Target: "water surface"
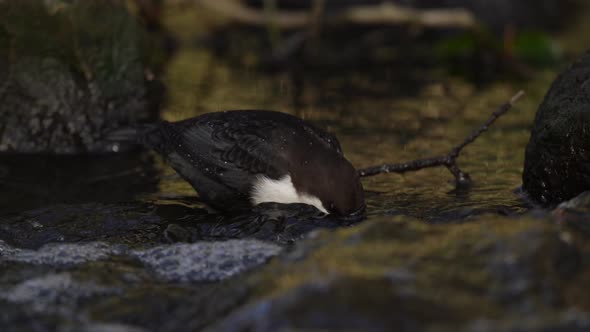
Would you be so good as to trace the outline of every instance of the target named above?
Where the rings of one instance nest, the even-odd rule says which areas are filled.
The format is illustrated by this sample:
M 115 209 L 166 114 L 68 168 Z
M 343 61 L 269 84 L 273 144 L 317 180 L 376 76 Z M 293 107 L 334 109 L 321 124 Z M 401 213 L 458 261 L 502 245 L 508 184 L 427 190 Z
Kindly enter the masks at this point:
M 300 84 L 295 85 L 289 74 L 267 74 L 253 69 L 237 68 L 214 56 L 208 50 L 198 47 L 186 47 L 180 49 L 171 59 L 161 78 L 167 86 L 168 98 L 162 113 L 164 120 L 180 120 L 208 112 L 236 109 L 270 109 L 293 114 L 315 123 L 337 135 L 346 155 L 357 168 L 388 162 L 400 162 L 443 154 L 469 134 L 516 91 L 526 89 L 527 96 L 478 140 L 466 148 L 459 159 L 460 166 L 473 177 L 474 185 L 470 190 L 455 191 L 452 175 L 444 167 L 403 174 L 386 174 L 363 179 L 367 200 L 369 217 L 386 214 L 410 215 L 429 221 L 460 219 L 485 212 L 512 213 L 522 211 L 525 205 L 514 191 L 520 186 L 524 152 L 534 114 L 546 84 L 554 74 L 549 72 L 536 75 L 534 82 L 497 83 L 479 87 L 459 78 L 431 74 L 435 78 L 417 85 L 412 81 L 412 91 L 406 91 L 396 79 L 396 68 L 370 68 L 365 72 L 309 76 Z M 2 156 L 0 160 L 0 209 L 13 212 L 54 203 L 109 202 L 137 200 L 164 203 L 178 203 L 199 206 L 194 190 L 154 153 L 145 151 L 131 154 L 78 157 L 25 156 Z

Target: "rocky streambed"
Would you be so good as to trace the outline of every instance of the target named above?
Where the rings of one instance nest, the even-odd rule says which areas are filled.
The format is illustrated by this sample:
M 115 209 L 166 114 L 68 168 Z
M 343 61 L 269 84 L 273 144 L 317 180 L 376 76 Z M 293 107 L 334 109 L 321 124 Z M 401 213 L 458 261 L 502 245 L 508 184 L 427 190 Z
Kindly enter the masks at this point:
M 189 331 L 204 329 L 214 331 L 272 331 L 292 329 L 315 330 L 417 331 L 584 331 L 590 328 L 589 278 L 590 230 L 587 225 L 587 212 L 571 206 L 562 208 L 553 213 L 543 211 L 510 217 L 486 214 L 465 222 L 433 225 L 408 217 L 377 217 L 353 226 L 330 229 L 319 228 L 299 234 L 294 245 L 283 241 L 287 227 L 278 231 L 276 225 L 294 217 L 269 219 L 275 230 L 260 238 L 204 240 L 193 237 L 187 242 L 170 243 L 165 234 L 175 228 L 178 235 L 197 232 L 201 222 L 183 220 L 173 224 L 157 215 L 153 206 L 81 205 L 54 207 L 48 219 L 46 210 L 2 220 L 0 247 L 0 323 L 5 331 Z M 291 226 L 310 222 L 309 216 L 291 220 Z M 67 220 L 67 224 L 55 225 L 55 219 Z

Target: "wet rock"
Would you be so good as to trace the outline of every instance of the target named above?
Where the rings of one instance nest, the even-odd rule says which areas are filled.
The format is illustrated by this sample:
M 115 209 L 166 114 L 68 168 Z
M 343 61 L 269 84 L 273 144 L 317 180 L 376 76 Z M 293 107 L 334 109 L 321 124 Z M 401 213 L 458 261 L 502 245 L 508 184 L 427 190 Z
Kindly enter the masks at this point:
M 383 331 L 421 331 L 427 326 L 429 321 L 445 321 L 451 326 L 458 316 L 444 306 L 396 292 L 396 284 L 387 279 L 340 278 L 335 280 L 300 286 L 278 297 L 257 302 L 234 313 L 206 331 L 275 331 L 292 329 L 333 331 L 344 330 Z
M 7 244 L 3 241 L 0 240 L 0 258 L 9 257 L 21 252 L 21 250 L 17 248 L 12 247 Z
M 56 268 L 47 265 L 39 266 L 16 264 L 0 264 L 0 326 L 14 328 L 8 331 L 32 330 L 35 326 L 49 325 L 40 331 L 84 331 L 93 329 L 111 331 L 110 328 L 125 331 L 193 331 L 216 320 L 243 301 L 248 294 L 248 288 L 240 280 L 212 283 L 183 283 L 165 282 L 136 260 L 126 259 L 113 259 L 60 268 L 56 273 Z M 36 305 L 28 301 L 35 296 L 36 292 L 42 293 Z M 7 301 L 3 298 L 9 296 L 16 301 Z M 132 281 L 129 275 L 135 275 Z M 170 319 L 162 317 L 175 317 Z
M 117 151 L 125 147 L 103 141 L 103 133 L 115 127 L 131 125 L 138 122 L 153 120 L 157 117 L 156 107 L 158 94 L 155 83 L 147 79 L 145 73 L 149 64 L 147 53 L 144 49 L 146 37 L 142 27 L 126 10 L 121 3 L 94 1 L 67 2 L 47 1 L 8 1 L 0 3 L 0 88 L 0 114 L 3 124 L 0 130 L 0 151 L 26 153 L 56 153 L 63 154 Z
M 56 205 L 6 216 L 0 226 L 0 240 L 6 241 L 13 246 L 36 249 L 51 242 L 108 241 L 112 243 L 122 243 L 134 246 L 148 246 L 160 242 L 162 230 L 167 222 L 155 213 L 156 206 L 141 203 L 117 204 L 107 204 L 89 203 L 91 204 L 67 205 Z
M 535 292 L 535 288 L 544 286 L 545 280 L 539 280 L 535 274 L 538 267 L 532 264 L 543 251 L 547 250 L 546 246 L 552 246 L 551 255 L 558 255 L 568 248 L 567 244 L 561 243 L 558 238 L 547 238 L 541 229 L 532 229 L 528 231 L 524 231 L 498 241 L 485 248 L 487 265 L 485 270 L 490 277 L 487 294 L 494 302 L 501 303 L 508 309 L 515 312 L 527 312 L 534 311 L 538 299 L 530 294 Z M 557 303 L 557 295 L 552 287 L 546 287 L 542 296 L 549 304 Z M 560 264 L 571 258 L 577 258 L 577 253 L 573 251 L 561 257 L 559 261 L 549 257 L 550 265 Z M 559 273 L 556 268 L 553 272 Z
M 36 250 L 12 248 L 0 240 L 0 261 L 16 262 L 36 265 L 63 266 L 69 266 L 102 260 L 115 256 L 125 255 L 138 259 L 152 271 L 165 280 L 186 282 L 223 280 L 244 272 L 254 267 L 265 263 L 270 258 L 279 254 L 282 250 L 281 246 L 256 240 L 230 240 L 214 242 L 201 242 L 190 244 L 175 244 L 158 246 L 144 250 L 129 251 L 125 246 L 95 242 L 76 244 L 48 244 Z
M 590 191 L 586 191 L 569 200 L 565 201 L 561 203 L 557 206 L 556 210 L 562 210 L 582 212 L 590 212 Z
M 164 245 L 145 250 L 128 250 L 124 247 L 105 243 L 49 244 L 35 250 L 14 248 L 0 241 L 0 324 L 6 324 L 15 330 L 47 325 L 46 331 L 155 331 L 191 331 L 211 323 L 243 301 L 249 289 L 245 283 L 231 279 L 227 284 L 210 282 L 235 277 L 265 262 L 282 251 L 280 246 L 255 240 L 233 240 L 235 241 Z M 175 317 L 170 320 L 161 317 Z
M 115 246 L 104 243 L 96 242 L 77 244 L 48 244 L 36 250 L 32 250 L 12 248 L 5 249 L 6 254 L 2 254 L 2 249 L 7 247 L 3 241 L 0 241 L 0 259 L 16 262 L 39 265 L 40 264 L 55 266 L 74 265 L 104 259 L 112 255 L 120 255 L 127 251 L 125 247 L 121 246 Z
M 33 311 L 49 313 L 62 311 L 66 309 L 72 311 L 80 300 L 101 294 L 106 294 L 116 292 L 116 290 L 85 282 L 78 282 L 73 279 L 69 273 L 62 273 L 46 275 L 38 278 L 26 280 L 10 289 L 0 292 L 0 298 L 12 303 L 29 305 Z
M 91 227 L 100 230 L 105 206 L 88 207 L 81 221 L 71 218 L 67 222 L 90 228 L 90 234 L 78 243 L 51 243 L 28 249 L 0 241 L 0 324 L 26 329 L 37 324 L 45 330 L 74 331 L 119 329 L 123 331 L 192 331 L 206 329 L 213 331 L 339 330 L 400 331 L 432 330 L 441 331 L 525 331 L 582 330 L 589 326 L 590 302 L 586 295 L 590 289 L 590 248 L 587 237 L 557 223 L 550 212 L 528 216 L 478 215 L 463 223 L 430 224 L 403 216 L 373 217 L 363 223 L 337 227 L 335 220 L 306 214 L 302 207 L 290 206 L 281 212 L 276 205 L 266 205 L 257 210 L 260 222 L 248 229 L 247 220 L 256 221 L 255 214 L 242 217 L 200 214 L 204 211 L 169 205 L 158 207 L 136 210 L 121 207 L 111 218 L 124 224 L 127 211 L 132 218 L 154 216 L 175 222 L 158 224 L 160 235 L 158 240 L 141 245 L 141 230 L 151 223 L 138 223 L 135 228 L 124 228 L 99 242 Z M 42 222 L 44 213 L 29 214 L 46 229 L 62 227 L 56 215 Z M 193 243 L 165 243 L 164 229 L 187 237 L 176 237 Z M 140 234 L 138 242 L 130 241 L 124 232 Z M 279 239 L 284 235 L 297 242 L 291 246 Z M 96 225 L 85 221 L 94 212 Z M 229 240 L 223 237 L 234 234 L 238 239 Z M 117 205 L 107 205 L 106 211 L 112 211 Z M 247 234 L 272 241 L 251 238 Z
M 527 331 L 532 332 L 582 332 L 587 330 L 590 326 L 589 316 L 587 314 L 580 312 L 575 309 L 570 309 L 559 315 L 557 323 L 546 324 L 545 320 L 543 316 L 530 316 L 511 322 L 504 322 L 496 320 L 486 319 L 478 319 L 467 327 L 465 331 L 476 332 L 523 332 Z
M 362 219 L 344 220 L 328 216 L 323 216 L 313 207 L 303 204 L 286 204 L 268 203 L 262 204 L 241 215 L 226 215 L 210 213 L 203 209 L 186 207 L 180 204 L 158 205 L 137 202 L 113 204 L 61 204 L 3 216 L 0 225 L 0 239 L 13 246 L 36 249 L 46 244 L 54 242 L 103 242 L 125 244 L 131 247 L 149 247 L 162 243 L 212 241 L 221 241 L 233 239 L 255 239 L 272 242 L 282 245 L 290 244 L 316 229 L 335 228 L 353 225 Z
M 565 250 L 558 231 L 548 220 L 483 216 L 481 221 L 454 225 L 430 226 L 418 222 L 390 220 L 371 221 L 352 229 L 320 234 L 297 245 L 316 248 L 293 260 L 290 255 L 283 255 L 252 276 L 251 280 L 262 296 L 235 311 L 219 324 L 209 326 L 211 331 L 271 331 L 285 329 L 320 329 L 328 331 L 350 328 L 357 330 L 380 331 L 396 330 L 403 331 L 427 330 L 448 331 L 484 331 L 490 326 L 502 331 L 565 329 L 582 325 L 590 309 L 587 303 L 571 297 L 570 288 L 585 293 L 588 276 L 580 271 L 588 271 L 588 265 L 581 265 L 574 274 L 562 275 L 558 263 L 578 254 L 577 250 Z M 574 308 L 583 312 L 575 321 L 567 314 Z M 481 321 L 482 317 L 490 318 L 490 325 Z
M 93 322 L 84 311 L 80 310 L 81 305 L 97 298 L 120 293 L 120 289 L 112 287 L 102 286 L 89 281 L 78 281 L 69 273 L 63 273 L 47 274 L 29 279 L 6 289 L 0 288 L 0 306 L 2 313 L 0 317 L 0 323 L 10 331 L 34 330 L 39 331 L 107 331 L 138 332 L 145 331 L 139 328 L 120 324 Z M 18 312 L 12 312 L 8 307 L 17 308 Z
M 74 328 L 64 328 L 59 332 L 73 332 L 81 330 L 87 332 L 147 332 L 148 330 L 142 328 L 121 324 L 92 323 Z
M 590 237 L 590 223 L 588 222 L 590 219 L 590 191 L 587 191 L 567 201 L 560 203 L 551 213 L 559 223 L 573 229 L 577 232 L 585 236 Z
M 8 332 L 35 331 L 58 331 L 58 329 L 63 323 L 61 319 L 55 315 L 34 313 L 27 310 L 27 308 L 23 305 L 17 305 L 1 300 L 0 301 L 0 325 L 3 331 Z
M 251 295 L 247 284 L 242 279 L 211 283 L 187 284 L 177 285 L 152 283 L 129 289 L 116 296 L 110 296 L 89 306 L 89 314 L 93 319 L 105 322 L 113 322 L 142 327 L 150 331 L 198 331 L 218 320 L 248 299 Z
M 224 280 L 266 262 L 270 258 L 280 253 L 282 249 L 280 246 L 255 240 L 230 240 L 219 242 L 202 242 L 191 244 L 176 244 L 156 247 L 142 251 L 137 251 L 132 254 L 139 259 L 161 277 L 167 280 L 184 282 Z
M 177 223 L 169 225 L 164 234 L 168 241 L 175 242 L 193 242 L 203 240 L 220 240 L 240 238 L 253 238 L 266 241 L 270 241 L 284 245 L 291 244 L 314 230 L 344 227 L 353 225 L 361 221 L 364 217 L 348 220 L 338 218 L 331 216 L 325 216 L 314 207 L 304 204 L 263 203 L 253 207 L 250 212 L 237 215 L 205 215 L 187 216 Z
M 586 53 L 572 65 L 561 73 L 551 86 L 537 112 L 526 151 L 523 178 L 523 188 L 533 200 L 544 206 L 554 206 L 590 189 L 590 133 L 588 129 L 590 122 L 590 53 Z

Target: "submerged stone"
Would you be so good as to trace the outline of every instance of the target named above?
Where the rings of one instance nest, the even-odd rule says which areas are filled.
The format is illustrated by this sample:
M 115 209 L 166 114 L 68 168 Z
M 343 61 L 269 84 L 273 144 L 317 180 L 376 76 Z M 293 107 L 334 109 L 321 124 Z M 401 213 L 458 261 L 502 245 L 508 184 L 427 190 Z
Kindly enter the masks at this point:
M 161 231 L 166 221 L 155 213 L 155 207 L 149 204 L 137 203 L 109 204 L 90 203 L 86 204 L 61 204 L 27 211 L 2 217 L 3 221 L 0 225 L 0 239 L 16 247 L 36 249 L 50 243 L 93 242 L 104 242 L 124 244 L 135 247 L 143 247 L 153 245 L 160 242 Z
M 6 291 L 0 292 L 0 298 L 13 303 L 26 304 L 30 305 L 32 310 L 40 312 L 58 312 L 66 309 L 73 311 L 78 301 L 83 298 L 87 298 L 101 294 L 106 294 L 116 292 L 117 290 L 101 286 L 88 282 L 78 282 L 68 273 L 61 273 L 57 274 L 51 274 L 32 279 L 26 280 Z
M 53 243 L 45 245 L 37 250 L 19 249 L 14 248 L 10 249 L 6 249 L 7 254 L 3 255 L 0 250 L 0 258 L 8 261 L 19 262 L 37 265 L 41 264 L 46 265 L 58 266 L 82 264 L 82 263 L 104 259 L 112 255 L 119 255 L 125 253 L 127 249 L 123 246 L 110 245 L 105 243 L 94 242 L 77 244 L 65 243 Z M 0 249 L 7 244 L 0 240 Z
M 560 74 L 551 86 L 537 112 L 526 151 L 523 178 L 523 187 L 531 199 L 545 206 L 554 206 L 590 189 L 590 131 L 590 52 L 588 52 Z
M 283 250 L 280 246 L 255 240 L 231 240 L 218 242 L 202 242 L 191 244 L 176 244 L 157 247 L 141 251 L 136 251 L 134 255 L 161 277 L 171 281 L 215 281 L 229 278 L 266 262 L 269 258 L 278 254 Z
M 275 244 L 249 239 L 210 242 L 201 242 L 190 244 L 183 243 L 168 245 L 163 245 L 143 250 L 128 250 L 125 246 L 96 242 L 76 244 L 70 243 L 61 244 L 57 243 L 48 244 L 36 250 L 12 248 L 0 240 L 0 261 L 15 262 L 36 265 L 45 265 L 57 267 L 70 266 L 107 259 L 116 256 L 125 256 L 138 259 L 151 271 L 165 280 L 186 282 L 205 281 L 215 281 L 227 279 L 264 263 L 270 258 L 277 255 L 282 251 L 282 247 Z

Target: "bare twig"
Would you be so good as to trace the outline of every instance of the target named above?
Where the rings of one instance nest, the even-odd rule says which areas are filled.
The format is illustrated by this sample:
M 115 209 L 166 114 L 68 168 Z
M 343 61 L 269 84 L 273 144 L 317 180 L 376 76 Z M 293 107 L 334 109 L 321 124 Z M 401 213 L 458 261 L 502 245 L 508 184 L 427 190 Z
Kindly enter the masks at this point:
M 448 154 L 441 156 L 431 158 L 419 159 L 410 162 L 391 164 L 386 164 L 365 168 L 358 171 L 361 177 L 372 176 L 383 173 L 403 173 L 432 167 L 445 166 L 454 175 L 457 186 L 466 186 L 470 184 L 471 180 L 469 174 L 461 170 L 457 164 L 457 160 L 463 148 L 473 142 L 495 122 L 498 118 L 504 114 L 524 95 L 524 91 L 519 91 L 506 103 L 500 107 L 488 118 L 486 122 L 473 132 L 461 143 L 452 148 Z
M 425 27 L 442 28 L 440 27 L 473 28 L 477 26 L 477 20 L 469 11 L 461 8 L 447 9 L 416 9 L 398 5 L 388 2 L 381 3 L 383 4 L 354 6 L 332 15 L 326 15 L 324 22 L 328 24 L 391 25 L 398 25 L 411 24 Z M 214 10 L 232 20 L 244 24 L 264 26 L 268 24 L 269 17 L 262 11 L 244 5 L 241 1 L 231 0 L 194 0 L 199 4 L 208 9 Z M 301 28 L 309 25 L 313 19 L 313 15 L 306 11 L 293 11 L 277 10 L 274 14 L 272 20 L 274 25 L 281 28 Z

